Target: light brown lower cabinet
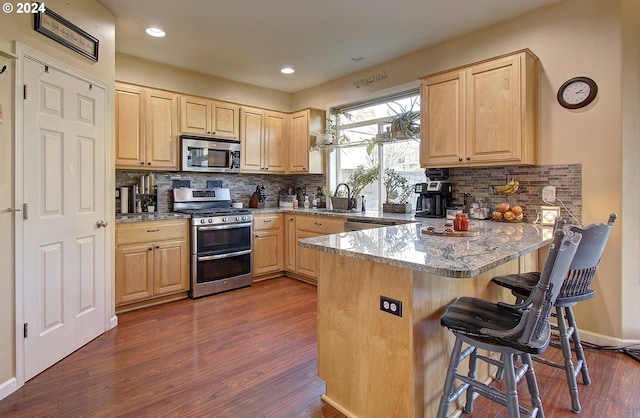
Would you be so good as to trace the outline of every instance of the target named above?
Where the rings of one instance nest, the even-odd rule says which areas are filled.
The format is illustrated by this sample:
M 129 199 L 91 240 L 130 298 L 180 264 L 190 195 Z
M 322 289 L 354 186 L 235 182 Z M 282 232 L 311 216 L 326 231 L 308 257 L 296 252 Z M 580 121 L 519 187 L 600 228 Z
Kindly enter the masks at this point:
M 283 214 L 255 214 L 254 218 L 253 268 L 254 277 L 260 278 L 267 278 L 262 276 L 275 274 L 280 275 L 284 268 L 284 241 Z
M 299 239 L 342 232 L 344 232 L 344 218 L 315 215 L 308 215 L 285 213 L 283 214 L 261 214 L 254 215 L 254 250 L 253 254 L 254 280 L 259 280 L 278 276 L 284 272 L 288 275 L 312 283 L 317 283 L 317 251 L 304 248 L 298 246 Z
M 318 252 L 310 249 L 301 247 L 297 244 L 299 239 L 344 232 L 345 218 L 308 215 L 296 215 L 296 233 L 295 240 L 296 262 L 296 268 L 295 273 L 300 276 L 303 280 L 313 283 L 317 283 L 317 266 Z
M 121 312 L 172 300 L 187 297 L 189 289 L 189 263 L 188 219 L 116 224 L 115 280 L 116 288 L 116 312 Z

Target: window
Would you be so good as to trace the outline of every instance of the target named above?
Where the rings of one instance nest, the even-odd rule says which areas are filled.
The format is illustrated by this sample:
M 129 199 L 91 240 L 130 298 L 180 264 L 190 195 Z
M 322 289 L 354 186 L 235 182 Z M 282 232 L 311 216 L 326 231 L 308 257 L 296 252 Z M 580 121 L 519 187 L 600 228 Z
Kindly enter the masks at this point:
M 350 177 L 359 166 L 369 169 L 376 169 L 378 180 L 366 186 L 360 194 L 365 196 L 366 208 L 370 210 L 381 210 L 386 199 L 383 178 L 386 169 L 392 169 L 407 179 L 410 187 L 417 183 L 424 181 L 424 171 L 419 164 L 420 95 L 417 89 L 358 104 L 331 108 L 335 134 L 338 144 L 334 144 L 330 178 L 333 191 L 338 183 L 348 183 Z M 410 193 L 408 202 L 414 205 L 413 193 Z M 396 197 L 391 195 L 390 201 L 394 201 Z

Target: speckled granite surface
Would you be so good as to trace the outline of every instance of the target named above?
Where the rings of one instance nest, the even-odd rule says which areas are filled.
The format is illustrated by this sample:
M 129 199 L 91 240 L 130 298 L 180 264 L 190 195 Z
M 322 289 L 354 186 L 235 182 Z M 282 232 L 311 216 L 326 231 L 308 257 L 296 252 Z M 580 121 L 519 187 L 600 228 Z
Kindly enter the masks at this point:
M 116 223 L 129 223 L 133 222 L 156 221 L 161 220 L 184 219 L 188 219 L 192 217 L 188 214 L 174 213 L 159 213 L 155 212 L 151 213 L 143 212 L 141 213 L 128 214 L 122 215 L 123 214 L 118 214 L 115 219 Z
M 421 219 L 416 223 L 308 238 L 299 241 L 299 246 L 331 253 L 449 277 L 462 278 L 474 277 L 487 270 L 547 245 L 551 241 L 552 227 L 543 227 L 538 225 L 522 223 L 503 223 L 488 221 L 471 221 L 470 228 L 479 230 L 479 235 L 473 238 L 433 236 L 421 232 L 422 227 L 444 225 L 444 219 Z

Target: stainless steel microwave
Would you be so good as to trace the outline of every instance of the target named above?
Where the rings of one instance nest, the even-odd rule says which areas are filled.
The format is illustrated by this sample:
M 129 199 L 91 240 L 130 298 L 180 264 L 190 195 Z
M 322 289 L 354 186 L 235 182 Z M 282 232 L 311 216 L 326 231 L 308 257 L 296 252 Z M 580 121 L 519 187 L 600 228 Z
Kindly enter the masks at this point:
M 198 172 L 239 173 L 241 161 L 241 145 L 239 141 L 227 140 L 186 135 L 181 135 L 182 153 L 182 171 Z

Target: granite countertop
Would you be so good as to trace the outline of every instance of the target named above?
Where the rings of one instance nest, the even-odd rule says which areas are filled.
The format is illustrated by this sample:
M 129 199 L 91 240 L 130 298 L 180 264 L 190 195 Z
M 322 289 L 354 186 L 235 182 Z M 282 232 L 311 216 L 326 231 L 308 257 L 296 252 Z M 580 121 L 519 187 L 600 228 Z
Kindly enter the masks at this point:
M 394 213 L 370 210 L 364 211 L 335 211 L 322 208 L 312 209 L 297 208 L 299 209 L 281 208 L 277 208 L 251 209 L 253 214 L 270 213 L 289 213 L 315 215 L 346 218 L 353 219 L 362 219 L 388 221 L 392 220 L 398 223 L 407 223 L 416 222 L 419 220 L 425 218 L 416 218 L 414 212 L 408 213 Z
M 130 223 L 134 222 L 155 221 L 163 220 L 184 219 L 189 219 L 192 217 L 188 214 L 170 212 L 166 213 L 150 212 L 152 213 L 144 212 L 140 213 L 122 214 L 117 214 L 115 218 L 115 223 Z
M 253 208 L 249 209 L 252 214 L 285 213 L 316 215 L 347 218 L 352 219 L 365 218 L 371 220 L 393 220 L 399 223 L 415 222 L 419 219 L 425 219 L 414 217 L 415 213 L 409 213 L 403 214 L 382 212 L 378 211 L 335 211 L 324 209 L 303 209 L 305 208 L 294 209 L 274 207 L 274 208 L 257 209 Z M 187 214 L 172 212 L 161 213 L 155 212 L 151 213 L 144 212 L 140 213 L 122 214 L 117 214 L 115 218 L 116 223 L 133 222 L 139 222 L 159 220 L 175 219 L 190 218 L 191 216 Z
M 422 227 L 433 226 L 439 227 L 444 225 L 445 219 L 431 219 L 419 218 L 419 222 L 415 223 L 301 239 L 298 244 L 303 247 L 336 254 L 443 276 L 458 278 L 467 278 L 474 277 L 487 270 L 540 248 L 550 243 L 552 235 L 552 227 L 543 226 L 526 223 L 507 223 L 471 220 L 470 228 L 479 230 L 478 237 L 452 237 L 428 235 L 420 231 Z

